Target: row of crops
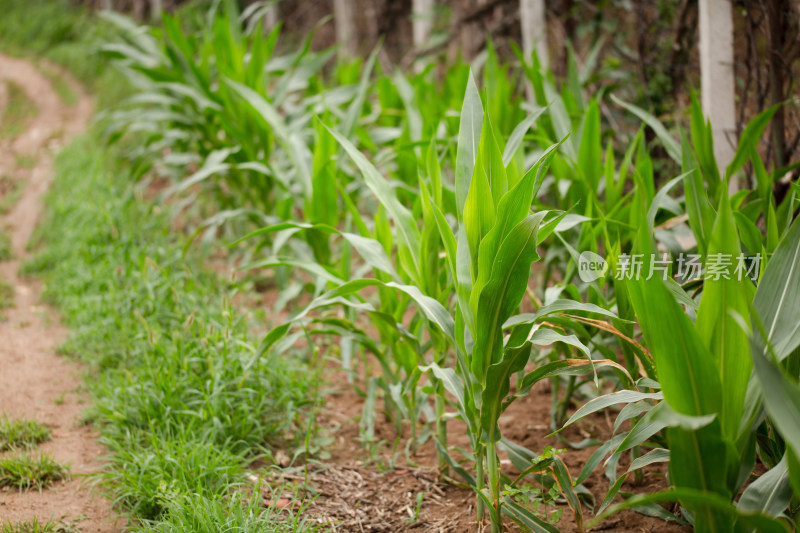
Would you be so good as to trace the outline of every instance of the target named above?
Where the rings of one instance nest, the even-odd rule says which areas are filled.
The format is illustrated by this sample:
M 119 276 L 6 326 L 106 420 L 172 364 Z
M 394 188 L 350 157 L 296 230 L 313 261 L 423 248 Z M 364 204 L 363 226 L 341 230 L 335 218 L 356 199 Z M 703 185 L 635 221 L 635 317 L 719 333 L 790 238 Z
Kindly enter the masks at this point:
M 411 452 L 433 438 L 441 477 L 474 487 L 478 520 L 488 520 L 496 532 L 507 519 L 535 532 L 558 530 L 513 494 L 531 480 L 558 491 L 581 529 L 591 510 L 602 518 L 627 507 L 669 515 L 654 503 L 679 502 L 681 517 L 700 531 L 785 531 L 797 524 L 800 483 L 800 224 L 793 222 L 800 200 L 797 182 L 783 199 L 773 196 L 773 184 L 790 170 L 769 168 L 759 155 L 761 137 L 776 108 L 761 112 L 742 133 L 734 160 L 724 169 L 714 159 L 711 131 L 695 98 L 671 129 L 645 111 L 596 88 L 593 60 L 571 61 L 567 78 L 558 82 L 534 60 L 512 66 L 501 61 L 491 49 L 473 64 L 428 65 L 406 74 L 380 64 L 378 50 L 362 61 L 336 61 L 336 50 L 312 51 L 310 36 L 286 54 L 279 45 L 280 28 L 264 33 L 257 11 L 239 13 L 232 2 L 195 21 L 164 14 L 162 28 L 140 28 L 119 15 L 104 15 L 122 30 L 122 38 L 104 47 L 136 89 L 135 95 L 106 116 L 110 133 L 138 139 L 133 156 L 147 174 L 170 178 L 167 192 L 183 205 L 198 201 L 214 208 L 197 231 L 224 235 L 249 268 L 274 273 L 288 317 L 265 334 L 255 358 L 288 357 L 323 346 L 353 373 L 363 358 L 373 360 L 381 372 L 356 377 L 370 406 L 378 399 Z M 549 381 L 554 401 L 550 423 L 553 432 L 605 409 L 615 420 L 613 437 L 600 444 L 578 475 L 557 455 L 526 449 L 502 435 L 498 421 L 507 407 L 541 382 Z M 654 463 L 669 463 L 667 490 L 618 499 L 627 477 Z M 583 483 L 597 469 L 605 469 L 609 488 L 603 501 L 592 501 Z M 448 420 L 463 420 L 471 449 L 453 449 Z M 513 463 L 516 474 L 501 466 L 501 455 Z M 330 345 L 307 342 L 323 338 L 336 340 Z

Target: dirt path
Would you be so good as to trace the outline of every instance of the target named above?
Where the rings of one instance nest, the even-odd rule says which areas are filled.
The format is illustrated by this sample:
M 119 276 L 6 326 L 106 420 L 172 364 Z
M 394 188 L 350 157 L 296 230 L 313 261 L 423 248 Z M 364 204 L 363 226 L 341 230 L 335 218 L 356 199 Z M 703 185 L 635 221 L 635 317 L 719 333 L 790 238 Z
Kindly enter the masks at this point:
M 104 450 L 90 428 L 81 425 L 80 420 L 85 407 L 85 396 L 80 393 L 82 367 L 56 354 L 56 350 L 67 336 L 54 311 L 40 304 L 40 283 L 16 276 L 20 265 L 29 254 L 25 249 L 42 209 L 42 195 L 47 189 L 52 177 L 54 155 L 61 145 L 85 129 L 92 114 L 92 100 L 76 86 L 76 91 L 81 95 L 77 105 L 69 107 L 62 103 L 47 79 L 30 63 L 0 55 L 0 85 L 10 80 L 22 87 L 38 109 L 38 114 L 28 123 L 24 132 L 12 141 L 0 142 L 0 172 L 24 183 L 20 199 L 7 215 L 0 219 L 0 225 L 10 234 L 14 258 L 0 265 L 0 277 L 15 287 L 15 307 L 6 311 L 8 320 L 0 323 L 0 411 L 11 418 L 22 417 L 32 418 L 47 424 L 53 429 L 53 440 L 41 445 L 41 450 L 71 465 L 72 480 L 38 492 L 0 491 L 0 524 L 38 516 L 40 520 L 62 519 L 74 524 L 84 532 L 110 532 L 120 530 L 113 522 L 109 501 L 91 491 L 82 475 L 97 470 Z M 27 168 L 23 161 L 36 161 L 32 168 Z

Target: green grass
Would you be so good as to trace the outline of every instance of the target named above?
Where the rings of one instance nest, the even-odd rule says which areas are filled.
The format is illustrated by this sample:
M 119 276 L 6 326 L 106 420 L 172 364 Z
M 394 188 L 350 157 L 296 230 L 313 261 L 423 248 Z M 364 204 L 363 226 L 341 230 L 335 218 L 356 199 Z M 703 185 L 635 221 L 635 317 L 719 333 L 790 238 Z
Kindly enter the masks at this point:
M 241 533 L 276 533 L 292 531 L 317 532 L 330 531 L 331 527 L 327 525 L 310 526 L 302 518 L 302 511 L 293 514 L 287 510 L 281 511 L 269 508 L 263 508 L 259 497 L 251 498 L 248 503 L 241 494 L 235 493 L 228 502 L 199 495 L 178 496 L 173 494 L 165 499 L 169 514 L 162 520 L 134 529 L 137 532 L 164 533 L 182 533 L 188 531 L 196 533 L 216 533 L 220 531 L 235 531 Z
M 69 471 L 68 466 L 58 462 L 50 454 L 40 454 L 37 458 L 29 453 L 0 457 L 0 487 L 10 487 L 22 491 L 36 488 L 40 490 L 55 482 L 69 478 Z
M 139 519 L 160 520 L 171 512 L 166 498 L 169 494 L 228 502 L 227 496 L 244 482 L 246 466 L 259 457 L 269 458 L 275 448 L 302 449 L 309 409 L 314 402 L 314 377 L 301 362 L 253 357 L 256 351 L 247 333 L 247 322 L 229 305 L 236 288 L 203 266 L 204 254 L 194 248 L 184 255 L 184 237 L 172 233 L 170 220 L 163 210 L 145 201 L 135 187 L 131 172 L 113 150 L 108 154 L 94 132 L 67 147 L 56 160 L 56 179 L 47 199 L 47 214 L 33 239 L 40 252 L 22 270 L 43 275 L 46 283 L 45 298 L 60 307 L 65 322 L 74 332 L 61 350 L 87 363 L 93 375 L 88 385 L 95 402 L 87 416 L 99 429 L 111 453 L 107 469 L 99 479 L 117 505 Z M 82 200 L 87 194 L 96 200 L 90 203 Z
M 14 139 L 25 130 L 28 121 L 36 116 L 38 112 L 36 105 L 28 96 L 22 87 L 14 82 L 10 81 L 6 81 L 6 87 L 8 96 L 6 106 L 2 111 L 0 118 L 0 138 L 5 139 Z
M 26 419 L 18 419 L 12 420 L 3 415 L 0 419 L 0 451 L 4 451 L 25 448 L 31 448 L 51 438 L 51 429 L 38 421 Z
M 8 521 L 4 524 L 0 524 L 0 533 L 81 533 L 80 529 L 74 525 L 63 522 L 56 522 L 49 520 L 43 523 L 39 521 L 38 517 L 34 517 L 31 521 L 26 520 L 15 522 Z

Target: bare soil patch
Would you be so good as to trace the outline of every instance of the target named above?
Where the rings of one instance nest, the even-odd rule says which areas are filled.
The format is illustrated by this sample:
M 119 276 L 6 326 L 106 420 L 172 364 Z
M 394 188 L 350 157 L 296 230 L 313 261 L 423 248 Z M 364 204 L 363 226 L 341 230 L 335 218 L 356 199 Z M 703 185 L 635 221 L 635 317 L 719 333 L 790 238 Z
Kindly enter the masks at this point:
M 432 440 L 422 446 L 412 458 L 413 466 L 407 462 L 402 451 L 403 441 L 397 454 L 393 454 L 389 443 L 371 455 L 360 441 L 359 419 L 364 401 L 346 381 L 346 374 L 339 370 L 330 381 L 335 384 L 325 400 L 325 406 L 318 420 L 320 426 L 335 440 L 328 449 L 333 457 L 321 465 L 309 467 L 307 478 L 304 471 L 276 475 L 274 481 L 294 485 L 298 490 L 285 489 L 264 494 L 265 500 L 298 507 L 303 496 L 312 498 L 307 511 L 320 523 L 336 523 L 343 531 L 386 532 L 462 533 L 489 530 L 488 523 L 478 528 L 475 517 L 475 495 L 470 489 L 440 482 L 436 468 L 436 452 Z M 549 420 L 552 401 L 548 388 L 540 383 L 529 395 L 512 404 L 501 419 L 503 435 L 539 454 L 547 445 L 566 450 L 561 456 L 575 479 L 596 448 L 572 449 L 555 437 L 550 437 Z M 667 533 L 689 532 L 691 528 L 629 511 L 615 516 L 588 531 Z M 602 440 L 610 439 L 614 421 L 598 413 L 584 423 L 575 424 L 562 432 L 566 441 L 577 442 L 589 436 Z M 635 485 L 632 475 L 623 486 L 623 492 L 647 493 L 667 488 L 663 468 L 646 468 L 641 485 Z M 609 487 L 601 465 L 584 484 L 593 494 L 599 507 Z M 395 437 L 394 425 L 380 414 L 375 426 L 376 440 L 392 443 Z M 450 421 L 448 425 L 450 444 L 467 449 L 469 445 L 461 421 Z M 561 505 L 564 511 L 556 526 L 564 533 L 578 532 L 569 507 Z M 511 532 L 522 532 L 509 518 L 505 520 L 505 530 Z M 620 463 L 620 475 L 627 469 L 628 462 L 625 457 Z M 584 522 L 594 515 L 584 507 Z M 301 489 L 308 480 L 311 489 L 304 493 Z M 508 474 L 516 473 L 511 465 L 505 464 Z

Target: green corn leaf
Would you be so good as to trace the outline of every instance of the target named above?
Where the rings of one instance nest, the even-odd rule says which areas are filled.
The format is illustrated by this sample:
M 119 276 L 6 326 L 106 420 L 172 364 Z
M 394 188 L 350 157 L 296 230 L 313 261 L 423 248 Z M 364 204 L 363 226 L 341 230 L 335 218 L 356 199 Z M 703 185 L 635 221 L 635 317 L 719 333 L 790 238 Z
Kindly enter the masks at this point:
M 616 362 L 609 360 L 561 359 L 543 365 L 536 369 L 525 375 L 518 389 L 516 396 L 521 396 L 527 394 L 536 383 L 545 379 L 556 376 L 582 376 L 595 372 L 596 368 L 601 367 L 607 367 L 619 370 L 624 374 L 627 374 L 627 370 Z
M 621 100 L 614 95 L 610 95 L 613 101 L 638 117 L 652 129 L 663 145 L 670 157 L 679 164 L 681 163 L 681 146 L 667 131 L 661 122 L 654 116 L 640 108 L 632 104 L 627 103 Z
M 771 119 L 782 103 L 779 103 L 768 108 L 760 113 L 750 121 L 740 135 L 739 142 L 735 156 L 726 169 L 725 176 L 727 178 L 731 177 L 742 168 L 755 150 L 761 139 L 761 135 Z
M 555 456 L 553 466 L 553 471 L 561 493 L 565 498 L 574 515 L 575 521 L 579 531 L 583 531 L 583 515 L 581 505 L 574 489 L 574 485 L 568 470 L 560 458 Z
M 683 182 L 684 187 L 686 211 L 688 215 L 690 226 L 698 243 L 698 248 L 701 254 L 705 253 L 707 240 L 710 236 L 715 217 L 714 210 L 709 201 L 700 172 L 696 169 L 685 171 Z M 688 141 L 684 139 L 684 153 L 689 149 Z
M 756 375 L 761 384 L 766 408 L 775 427 L 785 439 L 788 447 L 793 451 L 796 456 L 800 456 L 800 389 L 795 378 L 791 378 L 777 365 L 769 358 L 759 353 L 753 353 L 753 361 Z
M 590 529 L 613 515 L 625 510 L 644 504 L 664 502 L 691 502 L 696 505 L 711 509 L 720 516 L 724 516 L 730 520 L 737 519 L 739 523 L 763 533 L 788 533 L 787 529 L 778 521 L 759 513 L 741 513 L 727 500 L 715 494 L 692 489 L 673 489 L 665 491 L 658 492 L 643 496 L 633 496 L 624 502 L 613 506 L 590 521 L 587 525 Z M 727 531 L 733 531 L 732 527 Z M 695 531 L 698 526 L 696 522 Z
M 776 517 L 785 511 L 792 497 L 792 489 L 789 476 L 788 454 L 785 454 L 780 462 L 753 482 L 746 488 L 737 504 L 737 509 L 741 512 L 761 512 L 769 516 Z
M 541 107 L 527 117 L 514 128 L 506 144 L 503 154 L 502 159 L 504 166 L 508 166 L 519 148 L 527 132 L 536 122 L 541 115 L 547 108 Z
M 249 263 L 239 267 L 240 270 L 245 271 L 256 269 L 280 267 L 289 267 L 307 271 L 314 276 L 325 281 L 339 285 L 346 281 L 332 273 L 315 261 L 303 261 L 292 258 L 280 257 L 274 257 Z
M 311 198 L 312 182 L 310 163 L 313 157 L 304 142 L 292 133 L 281 115 L 265 98 L 248 87 L 230 79 L 226 79 L 225 83 L 243 98 L 264 120 L 272 129 L 278 141 L 284 149 L 291 160 L 298 174 L 301 186 L 306 198 Z
M 578 311 L 599 314 L 613 318 L 617 318 L 614 313 L 594 304 L 577 302 L 572 300 L 560 299 L 543 306 L 534 313 L 527 313 L 515 315 L 507 320 L 503 325 L 504 330 L 518 325 L 535 323 L 540 319 L 555 313 L 559 313 L 565 311 Z
M 560 342 L 574 347 L 583 352 L 589 362 L 592 362 L 590 351 L 587 346 L 580 341 L 575 335 L 564 335 L 548 328 L 542 328 L 536 330 L 530 337 L 530 341 L 534 344 L 540 346 L 548 346 Z
M 532 262 L 538 258 L 536 247 L 536 233 L 543 216 L 540 212 L 529 216 L 513 228 L 500 247 L 488 281 L 482 289 L 475 314 L 477 323 L 481 325 L 476 339 L 472 355 L 471 368 L 474 375 L 483 383 L 489 366 L 499 360 L 502 343 L 502 325 L 520 303 L 525 292 Z
M 535 533 L 559 533 L 558 529 L 530 511 L 521 506 L 509 498 L 503 499 L 502 512 L 517 523 Z
M 603 153 L 600 127 L 600 116 L 598 103 L 596 99 L 592 99 L 584 117 L 583 129 L 579 147 L 577 165 L 578 175 L 587 185 L 588 193 L 596 194 L 600 179 L 603 174 L 603 168 L 602 157 Z
M 637 422 L 619 446 L 617 452 L 625 451 L 643 443 L 652 436 L 665 428 L 678 428 L 688 432 L 695 431 L 705 428 L 715 421 L 716 415 L 695 416 L 683 415 L 672 409 L 667 402 L 659 402 L 641 419 Z
M 367 93 L 370 87 L 370 78 L 380 49 L 377 46 L 371 53 L 362 71 L 355 97 L 348 108 L 344 119 L 342 123 L 341 131 L 345 138 L 351 138 L 355 130 L 357 124 L 357 120 L 361 117 L 363 108 Z
M 381 204 L 391 216 L 394 222 L 397 233 L 411 259 L 414 272 L 414 278 L 416 279 L 420 270 L 420 264 L 417 255 L 419 248 L 419 231 L 413 216 L 398 200 L 391 186 L 386 180 L 361 152 L 357 150 L 351 142 L 339 133 L 329 128 L 328 129 L 361 171 L 365 182 L 375 195 Z
M 800 222 L 795 221 L 779 244 L 765 269 L 753 302 L 756 313 L 764 325 L 768 340 L 780 362 L 790 355 L 800 344 L 800 305 Z M 762 354 L 767 354 L 766 344 L 760 335 L 753 335 L 753 351 Z
M 659 378 L 665 398 L 679 413 L 696 416 L 719 413 L 721 387 L 719 371 L 711 355 L 689 319 L 669 292 L 663 282 L 655 276 L 647 280 L 642 277 L 627 284 L 632 303 L 651 353 L 654 357 Z
M 562 143 L 558 143 L 550 146 L 526 173 L 518 183 L 500 199 L 496 214 L 496 219 L 492 227 L 480 243 L 478 251 L 478 275 L 474 285 L 473 298 L 471 304 L 474 310 L 481 290 L 488 280 L 491 273 L 491 269 L 501 244 L 511 230 L 528 215 L 535 194 L 541 184 L 547 169 L 556 149 Z M 544 217 L 547 212 L 541 212 Z
M 349 242 L 359 253 L 364 260 L 373 268 L 391 275 L 395 279 L 400 280 L 391 261 L 378 241 L 355 234 L 341 231 L 325 224 L 314 224 L 298 222 L 284 222 L 256 230 L 232 243 L 230 247 L 254 237 L 289 229 L 306 230 L 313 230 L 330 234 L 337 234 Z
M 607 408 L 613 405 L 624 403 L 626 404 L 646 399 L 663 400 L 663 393 L 642 393 L 637 391 L 627 390 L 622 390 L 592 399 L 580 408 L 567 420 L 562 429 L 590 414 Z
M 510 380 L 512 375 L 524 369 L 529 359 L 532 347 L 532 342 L 528 341 L 519 346 L 507 348 L 504 352 L 502 360 L 489 366 L 486 376 L 486 387 L 482 395 L 481 412 L 481 423 L 484 434 L 482 442 L 486 443 L 499 441 L 501 436 L 496 426 L 503 407 L 502 403 L 510 391 Z
M 455 176 L 455 187 L 457 212 L 460 221 L 467 199 L 467 195 L 470 188 L 480 141 L 484 115 L 483 105 L 476 85 L 472 73 L 470 72 L 467 83 L 466 91 L 461 112 L 456 159 Z
M 479 175 L 484 175 L 491 191 L 490 199 L 496 209 L 501 199 L 508 190 L 508 179 L 494 128 L 488 115 L 483 123 L 477 158 L 473 176 L 473 180 Z
M 727 195 L 721 195 L 717 216 L 708 244 L 706 263 L 707 270 L 695 326 L 704 344 L 716 361 L 723 385 L 720 419 L 726 437 L 732 441 L 736 440 L 743 411 L 745 397 L 752 370 L 752 364 L 749 351 L 747 332 L 737 324 L 732 312 L 746 318 L 755 291 L 751 281 L 746 277 L 739 279 L 736 271 L 737 261 L 741 253 L 736 227 L 729 200 Z M 708 274 L 716 261 L 717 266 L 716 273 Z
M 464 384 L 454 370 L 450 368 L 442 368 L 434 362 L 428 365 L 419 367 L 421 372 L 431 372 L 437 379 L 441 381 L 448 392 L 456 398 L 459 409 L 465 417 L 467 412 L 467 407 L 465 399 Z
M 496 213 L 491 190 L 486 174 L 477 170 L 472 179 L 463 212 L 463 220 L 468 242 L 471 259 L 473 280 L 478 273 L 478 266 L 479 248 L 483 239 L 489 232 L 495 224 Z
M 668 449 L 656 448 L 646 454 L 635 459 L 631 464 L 626 473 L 629 473 L 642 468 L 651 464 L 662 462 L 668 462 L 670 459 L 670 452 Z
M 592 454 L 582 469 L 575 482 L 577 485 L 582 483 L 588 479 L 607 454 L 616 449 L 625 437 L 625 434 L 621 434 L 613 436 L 613 437 L 600 445 Z

